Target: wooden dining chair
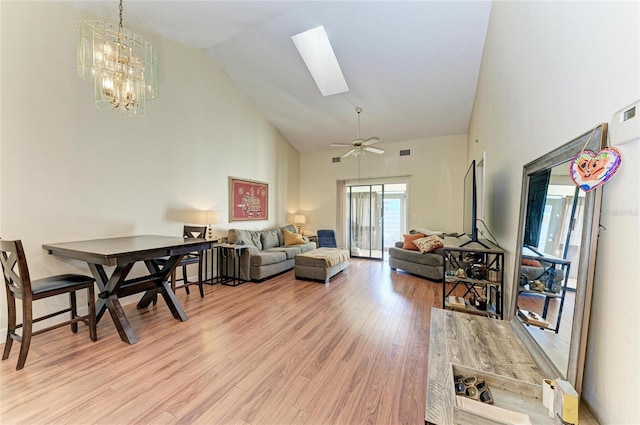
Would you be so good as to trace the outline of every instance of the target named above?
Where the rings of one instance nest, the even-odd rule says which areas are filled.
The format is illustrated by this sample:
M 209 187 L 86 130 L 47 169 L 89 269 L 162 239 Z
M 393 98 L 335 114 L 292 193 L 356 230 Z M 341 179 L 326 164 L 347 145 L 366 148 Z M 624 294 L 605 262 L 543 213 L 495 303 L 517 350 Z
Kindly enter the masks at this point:
M 198 264 L 198 280 L 197 282 L 201 298 L 204 298 L 203 281 L 203 251 L 198 252 L 193 252 L 186 254 L 178 265 L 173 271 L 171 277 L 171 286 L 174 293 L 176 289 L 176 282 L 183 281 L 183 285 L 187 294 L 190 294 L 189 285 L 195 283 L 188 281 L 187 266 L 191 264 Z M 206 239 L 207 231 L 207 226 L 193 226 L 185 225 L 183 229 L 183 238 L 188 239 L 196 238 L 199 239 Z M 176 277 L 176 270 L 178 267 L 182 267 L 182 278 L 178 279 Z M 155 261 L 160 264 L 165 264 L 168 259 L 164 257 L 157 260 Z
M 22 369 L 26 361 L 32 337 L 39 334 L 70 324 L 73 333 L 77 333 L 79 320 L 89 325 L 90 338 L 93 342 L 97 340 L 94 288 L 95 278 L 78 274 L 70 274 L 58 275 L 36 280 L 30 279 L 26 258 L 21 241 L 0 240 L 0 256 L 6 289 L 8 313 L 8 323 L 7 336 L 2 359 L 7 359 L 10 353 L 13 341 L 18 341 L 21 345 L 16 370 Z M 37 318 L 33 317 L 33 301 L 59 295 L 69 293 L 70 304 L 68 308 Z M 77 316 L 76 290 L 88 289 L 88 314 L 84 316 Z M 70 313 L 70 320 L 35 331 L 32 324 L 66 313 Z M 16 324 L 16 299 L 20 299 L 22 303 L 22 324 Z M 22 327 L 22 336 L 16 332 Z

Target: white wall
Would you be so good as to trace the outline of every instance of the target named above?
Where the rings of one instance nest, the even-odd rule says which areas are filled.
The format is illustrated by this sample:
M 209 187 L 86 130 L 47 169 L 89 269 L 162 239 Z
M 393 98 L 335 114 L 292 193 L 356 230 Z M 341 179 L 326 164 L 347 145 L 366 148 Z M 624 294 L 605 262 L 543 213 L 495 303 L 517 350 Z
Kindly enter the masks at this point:
M 466 143 L 466 135 L 452 136 L 393 143 L 380 143 L 375 145 L 387 151 L 382 155 L 368 153 L 360 157 L 360 164 L 358 168 L 358 158 L 352 157 L 342 158 L 340 163 L 332 163 L 332 158 L 343 155 L 346 149 L 300 154 L 300 213 L 307 215 L 307 222 L 303 228 L 312 232 L 320 228 L 336 228 L 337 180 L 351 180 L 411 175 L 409 178 L 399 178 L 399 180 L 407 180 L 409 185 L 408 225 L 409 229 L 425 228 L 457 232 L 462 232 L 463 179 L 468 165 L 465 161 Z M 399 156 L 399 150 L 410 149 L 411 156 Z
M 88 272 L 86 265 L 49 256 L 40 247 L 44 243 L 138 234 L 180 235 L 189 212 L 198 209 L 221 210 L 222 222 L 214 228 L 221 235 L 228 227 L 228 175 L 269 182 L 269 221 L 233 223 L 234 227 L 264 228 L 284 224 L 298 204 L 299 155 L 231 81 L 203 52 L 143 34 L 159 51 L 160 99 L 148 102 L 145 118 L 132 118 L 110 111 L 99 111 L 93 105 L 93 86 L 76 74 L 76 22 L 87 17 L 76 10 L 54 2 L 1 2 L 1 89 L 0 180 L 1 184 L 0 235 L 6 239 L 20 238 L 24 242 L 32 277 L 36 278 L 59 272 Z M 6 310 L 0 313 L 0 329 L 6 329 Z
M 483 150 L 487 151 L 487 217 L 491 229 L 509 253 L 506 263 L 508 279 L 512 279 L 519 210 L 520 191 L 523 165 L 583 133 L 600 123 L 609 121 L 615 111 L 640 98 L 640 2 L 493 2 L 491 15 L 469 134 L 469 156 L 477 159 Z M 603 223 L 624 225 L 636 239 L 626 238 L 601 244 L 597 267 L 583 390 L 583 396 L 603 424 L 628 424 L 640 422 L 640 410 L 636 391 L 629 390 L 631 383 L 639 381 L 640 335 L 637 323 L 637 301 L 640 297 L 637 279 L 637 260 L 640 256 L 637 240 L 639 226 L 637 200 L 638 180 L 637 147 L 626 147 L 622 167 L 627 169 L 612 180 L 604 190 Z M 616 189 L 621 186 L 635 191 L 635 201 Z M 636 211 L 633 216 L 614 215 L 606 211 Z M 472 140 L 476 134 L 479 140 L 477 144 Z M 636 259 L 624 262 L 618 258 Z

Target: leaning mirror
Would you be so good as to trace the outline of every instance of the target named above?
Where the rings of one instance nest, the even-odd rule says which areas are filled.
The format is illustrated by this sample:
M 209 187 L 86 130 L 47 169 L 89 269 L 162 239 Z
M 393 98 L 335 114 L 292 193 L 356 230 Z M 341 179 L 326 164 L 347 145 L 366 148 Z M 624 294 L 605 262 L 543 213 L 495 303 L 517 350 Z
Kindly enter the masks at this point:
M 570 176 L 570 164 L 575 155 L 583 150 L 600 151 L 606 139 L 607 124 L 602 124 L 570 142 L 524 166 L 516 260 L 512 295 L 511 324 L 545 375 L 550 378 L 561 377 L 571 383 L 577 391 L 581 390 L 594 269 L 601 196 L 601 188 L 585 192 L 577 188 Z

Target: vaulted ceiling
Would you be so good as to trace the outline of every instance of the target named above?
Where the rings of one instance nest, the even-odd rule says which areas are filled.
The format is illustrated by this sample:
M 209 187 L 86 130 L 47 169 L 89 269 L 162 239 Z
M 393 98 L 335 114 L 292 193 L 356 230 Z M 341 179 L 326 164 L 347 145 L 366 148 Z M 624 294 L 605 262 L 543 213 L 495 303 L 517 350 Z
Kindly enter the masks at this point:
M 357 136 L 356 106 L 362 107 L 361 121 L 362 137 L 379 136 L 382 143 L 467 133 L 491 7 L 490 1 L 195 1 L 191 0 L 151 1 L 140 0 L 124 2 L 124 26 L 138 32 L 143 30 L 186 45 L 204 50 L 237 84 L 299 152 L 309 152 L 332 149 L 330 143 L 348 143 Z M 320 25 L 324 25 L 350 90 L 346 93 L 323 97 L 318 89 L 290 37 Z M 101 1 L 63 1 L 110 22 L 118 22 L 118 5 L 116 0 Z

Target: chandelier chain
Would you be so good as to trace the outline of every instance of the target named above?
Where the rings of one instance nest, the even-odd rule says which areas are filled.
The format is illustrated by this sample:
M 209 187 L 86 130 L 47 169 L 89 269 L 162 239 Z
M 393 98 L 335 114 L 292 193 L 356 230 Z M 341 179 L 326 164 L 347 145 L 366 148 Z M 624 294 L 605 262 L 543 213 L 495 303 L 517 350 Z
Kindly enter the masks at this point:
M 120 0 L 119 3 L 119 30 L 122 30 L 123 26 L 123 0 Z

